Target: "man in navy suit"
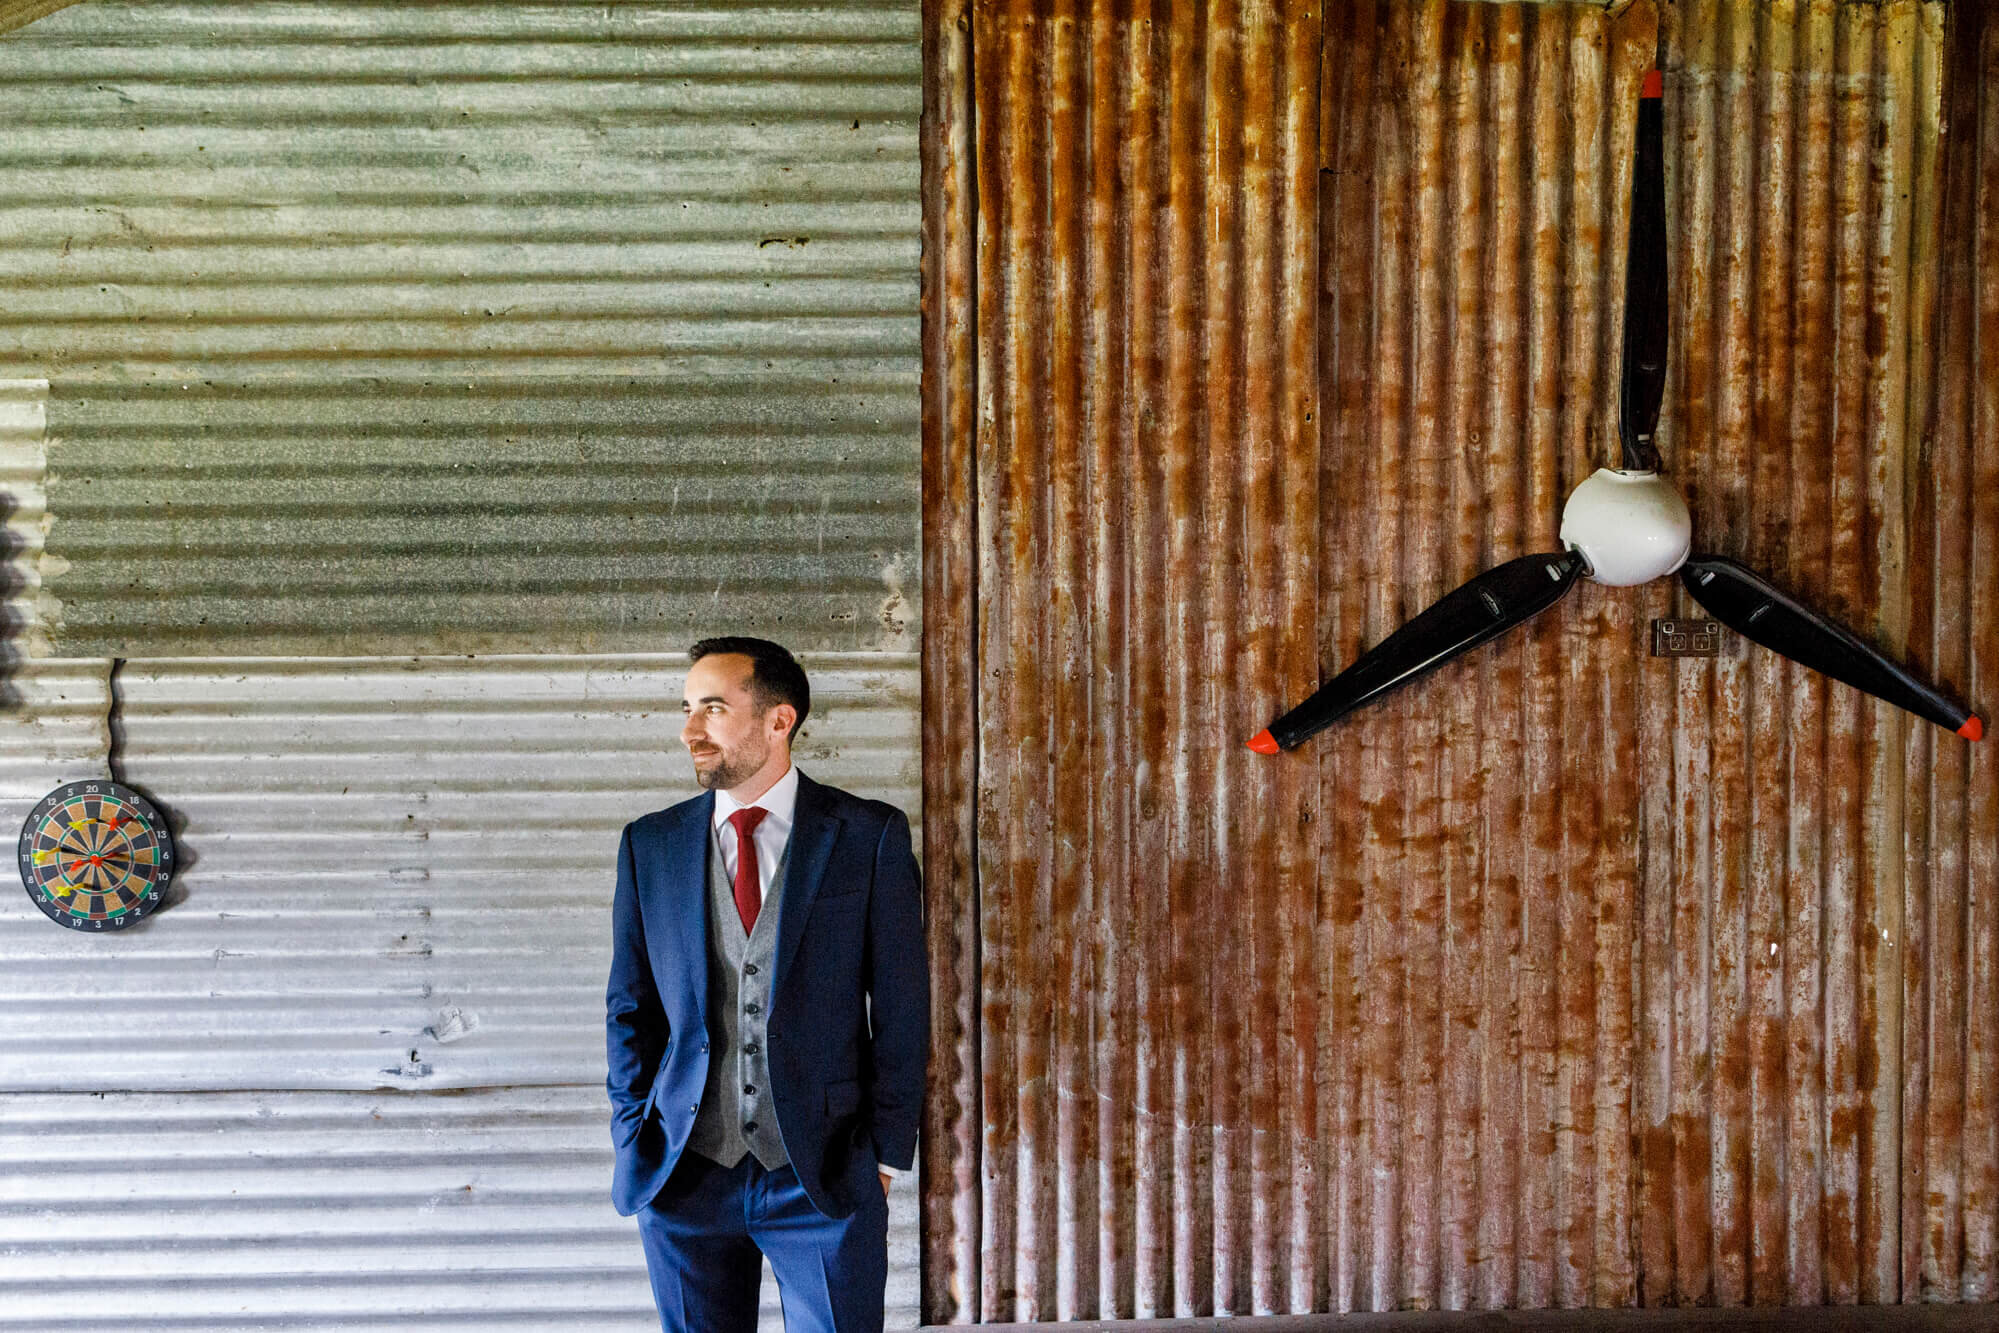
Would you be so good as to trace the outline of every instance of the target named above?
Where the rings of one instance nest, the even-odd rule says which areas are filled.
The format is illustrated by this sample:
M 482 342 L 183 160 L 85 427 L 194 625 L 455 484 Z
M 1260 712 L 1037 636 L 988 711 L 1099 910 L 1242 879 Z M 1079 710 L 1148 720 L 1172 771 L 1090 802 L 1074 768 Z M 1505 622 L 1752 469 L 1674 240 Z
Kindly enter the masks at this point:
M 790 652 L 767 640 L 734 637 L 705 640 L 691 648 L 681 735 L 705 794 L 635 821 L 623 831 L 613 911 L 613 957 L 607 992 L 608 1085 L 616 1159 L 612 1198 L 621 1215 L 637 1215 L 662 1326 L 669 1333 L 751 1333 L 755 1328 L 763 1256 L 778 1278 L 788 1333 L 879 1333 L 883 1326 L 888 1182 L 913 1167 L 928 1050 L 929 988 L 918 880 L 907 819 L 897 808 L 817 784 L 791 766 L 790 742 L 810 710 L 809 682 Z

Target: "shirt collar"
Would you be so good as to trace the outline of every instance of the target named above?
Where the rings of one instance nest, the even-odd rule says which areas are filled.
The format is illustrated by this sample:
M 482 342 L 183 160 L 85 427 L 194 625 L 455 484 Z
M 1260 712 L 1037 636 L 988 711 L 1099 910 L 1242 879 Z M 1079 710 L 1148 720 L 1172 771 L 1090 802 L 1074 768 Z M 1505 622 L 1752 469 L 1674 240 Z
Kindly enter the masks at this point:
M 762 824 L 772 826 L 776 832 L 788 829 L 793 822 L 799 784 L 799 771 L 794 763 L 777 782 L 759 798 L 747 805 L 765 809 L 768 813 Z M 719 830 L 736 811 L 746 807 L 725 790 L 716 790 L 712 823 Z

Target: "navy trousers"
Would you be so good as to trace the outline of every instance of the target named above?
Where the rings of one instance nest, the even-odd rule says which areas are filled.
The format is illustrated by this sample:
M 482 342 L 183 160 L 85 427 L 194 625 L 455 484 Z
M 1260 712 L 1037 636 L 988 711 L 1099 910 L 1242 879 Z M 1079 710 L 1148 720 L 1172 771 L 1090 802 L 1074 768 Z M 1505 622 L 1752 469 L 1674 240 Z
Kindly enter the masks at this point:
M 887 1202 L 879 1190 L 865 1191 L 862 1206 L 846 1219 L 827 1218 L 811 1203 L 790 1166 L 767 1172 L 751 1154 L 727 1169 L 688 1150 L 654 1200 L 637 1215 L 656 1303 L 665 1333 L 756 1333 L 762 1259 L 767 1256 L 778 1282 L 787 1333 L 882 1333 L 887 1265 Z

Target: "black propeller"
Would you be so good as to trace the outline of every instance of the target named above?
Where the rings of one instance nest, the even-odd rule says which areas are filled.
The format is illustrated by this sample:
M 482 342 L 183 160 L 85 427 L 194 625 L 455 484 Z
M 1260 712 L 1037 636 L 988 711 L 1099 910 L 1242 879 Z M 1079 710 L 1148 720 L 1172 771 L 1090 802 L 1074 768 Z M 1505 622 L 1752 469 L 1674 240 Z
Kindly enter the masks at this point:
M 1658 471 L 1661 462 L 1653 443 L 1664 395 L 1668 328 L 1668 302 L 1664 191 L 1662 77 L 1655 69 L 1647 74 L 1638 112 L 1630 224 L 1628 238 L 1619 427 L 1623 467 L 1630 471 Z
M 1717 556 L 1689 556 L 1690 523 L 1683 500 L 1660 478 L 1654 437 L 1664 395 L 1668 324 L 1661 73 L 1647 73 L 1638 112 L 1629 238 L 1619 427 L 1622 470 L 1602 469 L 1578 486 L 1565 507 L 1561 529 L 1568 551 L 1519 558 L 1474 577 L 1401 627 L 1247 744 L 1262 754 L 1291 749 L 1343 716 L 1502 634 L 1557 603 L 1582 576 L 1615 586 L 1635 585 L 1679 570 L 1687 590 L 1713 617 L 1760 645 L 1936 723 L 1973 742 L 1983 737 L 1981 719 L 1921 682 L 1844 628 L 1791 599 L 1742 565 Z
M 1505 632 L 1558 602 L 1584 573 L 1587 565 L 1577 552 L 1525 556 L 1480 574 L 1409 621 L 1303 703 L 1274 722 L 1249 745 L 1266 754 L 1293 747 L 1351 711 Z
M 1680 570 L 1681 580 L 1694 599 L 1716 619 L 1761 646 L 1926 719 L 1973 742 L 1982 739 L 1982 720 L 1919 680 L 1841 626 L 1793 600 L 1750 569 L 1724 557 L 1703 555 L 1691 558 Z

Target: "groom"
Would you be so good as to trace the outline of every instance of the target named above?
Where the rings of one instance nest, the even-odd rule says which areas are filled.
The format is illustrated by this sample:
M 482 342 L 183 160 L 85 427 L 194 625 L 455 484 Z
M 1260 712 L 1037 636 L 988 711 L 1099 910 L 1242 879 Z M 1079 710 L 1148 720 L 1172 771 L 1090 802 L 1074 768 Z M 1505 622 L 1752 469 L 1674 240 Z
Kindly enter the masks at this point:
M 705 794 L 632 822 L 623 833 L 613 911 L 613 957 L 607 993 L 608 1083 L 616 1157 L 612 1199 L 621 1214 L 637 1216 L 662 1327 L 670 1333 L 754 1333 L 763 1256 L 778 1279 L 788 1333 L 879 1333 L 883 1326 L 888 1181 L 913 1166 L 928 1049 L 929 989 L 917 872 L 906 817 L 896 808 L 814 783 L 791 765 L 790 743 L 810 710 L 809 682 L 788 650 L 762 639 L 726 636 L 692 646 L 681 734 Z

